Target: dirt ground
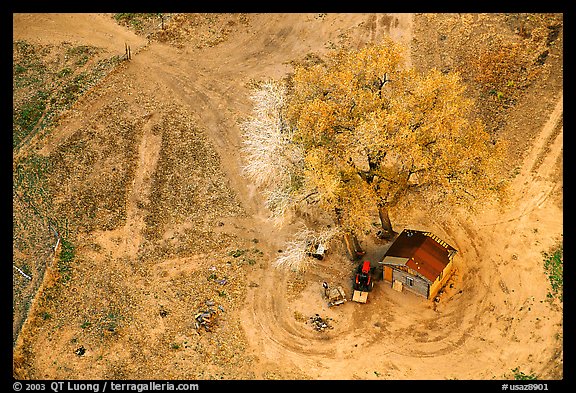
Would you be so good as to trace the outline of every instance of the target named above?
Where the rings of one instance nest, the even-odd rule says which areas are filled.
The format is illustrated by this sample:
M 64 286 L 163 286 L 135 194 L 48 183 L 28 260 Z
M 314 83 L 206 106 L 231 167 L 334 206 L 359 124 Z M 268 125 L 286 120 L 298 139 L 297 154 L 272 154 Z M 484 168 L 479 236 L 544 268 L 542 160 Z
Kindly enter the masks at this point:
M 350 296 L 352 265 L 340 244 L 334 244 L 326 258 L 304 273 L 278 271 L 271 264 L 299 224 L 297 220 L 281 229 L 268 222 L 261 196 L 242 175 L 240 121 L 251 113 L 250 88 L 255 81 L 282 77 L 291 71 L 292 63 L 341 45 L 359 46 L 388 35 L 410 47 L 407 63 L 423 71 L 432 67 L 457 69 L 469 48 L 478 48 L 497 34 L 519 40 L 511 19 L 503 15 L 476 14 L 291 14 L 173 15 L 163 30 L 147 35 L 118 24 L 110 14 L 14 14 L 14 39 L 41 45 L 60 45 L 63 41 L 98 47 L 102 57 L 124 54 L 126 42 L 132 47 L 132 59 L 120 64 L 62 115 L 58 125 L 46 137 L 34 138 L 14 159 L 33 152 L 55 163 L 50 182 L 56 213 L 70 218 L 76 252 L 70 281 L 60 282 L 57 269 L 50 268 L 14 347 L 13 376 L 24 379 L 347 379 L 424 380 L 449 379 L 511 379 L 515 368 L 543 379 L 563 379 L 563 303 L 546 301 L 550 285 L 543 267 L 543 254 L 563 241 L 563 149 L 562 32 L 550 48 L 545 69 L 501 116 L 505 121 L 497 125 L 498 137 L 510 143 L 511 197 L 506 207 L 490 206 L 474 215 L 455 209 L 440 217 L 429 217 L 424 209 L 390 213 L 395 230 L 410 228 L 432 231 L 458 250 L 454 275 L 436 303 L 393 288 L 379 280 L 365 305 L 351 302 L 330 309 L 322 297 L 322 282 L 343 286 Z M 210 332 L 195 329 L 194 316 L 209 304 L 221 307 L 218 323 Z M 362 240 L 370 260 L 377 261 L 390 245 L 368 236 Z M 329 318 L 332 329 L 321 332 L 314 330 L 308 319 L 316 314 Z

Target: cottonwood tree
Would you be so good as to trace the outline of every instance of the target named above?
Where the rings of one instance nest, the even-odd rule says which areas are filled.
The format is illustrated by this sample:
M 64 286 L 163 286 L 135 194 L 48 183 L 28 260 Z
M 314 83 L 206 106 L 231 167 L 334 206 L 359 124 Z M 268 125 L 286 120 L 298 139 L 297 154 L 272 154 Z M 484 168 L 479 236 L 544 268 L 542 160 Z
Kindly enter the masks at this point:
M 500 170 L 505 145 L 491 137 L 479 121 L 471 119 L 472 101 L 464 96 L 465 88 L 458 74 L 441 72 L 434 69 L 424 72 L 404 68 L 404 48 L 390 39 L 380 44 L 371 44 L 359 49 L 341 49 L 329 53 L 324 61 L 317 64 L 296 66 L 287 84 L 269 82 L 276 90 L 265 84 L 258 94 L 274 91 L 280 99 L 269 101 L 261 97 L 255 109 L 255 118 L 245 124 L 248 166 L 277 168 L 266 172 L 283 174 L 269 191 L 269 196 L 280 193 L 284 206 L 279 213 L 304 201 L 317 204 L 323 211 L 328 212 L 344 233 L 348 252 L 353 257 L 361 251 L 356 236 L 370 229 L 374 211 L 378 212 L 384 237 L 394 235 L 389 213 L 393 209 L 400 209 L 415 201 L 430 209 L 444 209 L 458 205 L 473 209 L 485 199 L 502 198 L 505 193 L 505 182 Z M 274 119 L 272 128 L 262 125 L 262 119 Z M 261 154 L 253 153 L 257 144 Z
M 244 174 L 252 180 L 256 186 L 262 190 L 265 196 L 265 203 L 272 213 L 272 217 L 280 225 L 294 206 L 300 192 L 303 173 L 303 152 L 299 145 L 293 143 L 294 137 L 294 131 L 285 120 L 286 96 L 286 88 L 282 83 L 274 81 L 266 81 L 259 84 L 252 94 L 251 98 L 254 103 L 253 115 L 240 125 L 244 137 L 242 150 L 247 159 L 243 169 Z

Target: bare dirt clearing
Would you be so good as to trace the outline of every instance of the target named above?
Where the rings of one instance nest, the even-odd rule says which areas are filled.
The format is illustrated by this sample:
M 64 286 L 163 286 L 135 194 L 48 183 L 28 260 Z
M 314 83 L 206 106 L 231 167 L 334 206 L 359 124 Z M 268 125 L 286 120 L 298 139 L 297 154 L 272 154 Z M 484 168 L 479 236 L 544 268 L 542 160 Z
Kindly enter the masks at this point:
M 111 15 L 76 14 L 72 15 L 14 15 L 14 39 L 46 44 L 73 41 L 103 49 L 103 55 L 123 55 L 125 41 L 132 45 L 133 60 L 121 63 L 73 105 L 45 137 L 32 139 L 14 158 L 36 155 L 51 162 L 48 181 L 53 194 L 53 215 L 67 220 L 75 250 L 70 279 L 64 282 L 53 264 L 14 346 L 14 375 L 19 378 L 51 379 L 511 379 L 514 367 L 545 380 L 563 378 L 563 303 L 546 301 L 550 284 L 544 271 L 542 254 L 563 241 L 562 172 L 563 147 L 562 32 L 548 49 L 546 68 L 500 116 L 506 122 L 494 125 L 498 137 L 511 143 L 510 169 L 518 168 L 512 181 L 510 203 L 502 209 L 490 205 L 474 216 L 455 210 L 442 217 L 429 217 L 421 210 L 391 213 L 394 227 L 430 230 L 458 249 L 455 274 L 437 303 L 407 293 L 397 293 L 386 283 L 378 281 L 367 305 L 350 302 L 330 309 L 322 297 L 322 281 L 344 286 L 349 296 L 353 265 L 344 258 L 344 249 L 335 244 L 327 257 L 305 273 L 280 272 L 271 265 L 299 222 L 280 229 L 269 223 L 259 195 L 241 175 L 241 138 L 238 123 L 251 112 L 249 93 L 254 81 L 282 77 L 291 71 L 291 63 L 344 44 L 358 46 L 390 35 L 410 46 L 408 62 L 419 69 L 457 67 L 463 63 L 461 52 L 484 45 L 478 33 L 520 40 L 505 15 L 399 14 L 221 14 L 174 16 L 164 32 L 154 33 L 150 42 L 116 23 Z M 218 324 L 211 332 L 195 329 L 194 317 L 209 304 L 221 308 Z M 363 239 L 373 262 L 382 257 L 389 244 Z M 318 333 L 307 321 L 315 314 L 331 318 L 332 329 Z M 81 357 L 74 352 L 81 345 L 87 350 Z

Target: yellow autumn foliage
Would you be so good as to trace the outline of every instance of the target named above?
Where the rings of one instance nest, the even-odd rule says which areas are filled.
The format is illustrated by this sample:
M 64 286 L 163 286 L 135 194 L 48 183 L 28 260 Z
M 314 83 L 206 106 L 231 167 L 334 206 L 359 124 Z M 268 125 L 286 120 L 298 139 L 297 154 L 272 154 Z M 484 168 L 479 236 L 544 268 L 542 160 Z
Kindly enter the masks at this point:
M 471 207 L 485 199 L 500 195 L 506 186 L 499 171 L 504 146 L 489 135 L 480 122 L 471 119 L 472 101 L 464 96 L 466 87 L 457 73 L 443 73 L 435 69 L 422 73 L 404 67 L 403 56 L 405 49 L 389 39 L 380 44 L 368 45 L 360 49 L 334 51 L 328 55 L 325 62 L 308 67 L 297 66 L 293 75 L 287 100 L 286 117 L 294 132 L 294 142 L 305 152 L 304 173 L 306 188 L 316 190 L 323 208 L 327 211 L 339 210 L 340 225 L 357 231 L 368 228 L 370 215 L 378 208 L 388 209 L 402 206 L 411 199 L 422 198 L 435 206 L 458 204 Z

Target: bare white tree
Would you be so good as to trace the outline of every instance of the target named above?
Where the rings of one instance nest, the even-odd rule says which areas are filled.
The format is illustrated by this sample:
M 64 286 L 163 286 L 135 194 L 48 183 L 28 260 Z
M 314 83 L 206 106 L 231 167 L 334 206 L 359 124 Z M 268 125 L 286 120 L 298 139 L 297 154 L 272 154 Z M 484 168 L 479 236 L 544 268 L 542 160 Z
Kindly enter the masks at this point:
M 286 87 L 282 82 L 270 80 L 261 83 L 251 96 L 254 106 L 252 116 L 242 123 L 240 127 L 243 133 L 243 143 L 242 150 L 246 163 L 243 167 L 243 173 L 254 182 L 257 187 L 261 189 L 266 197 L 265 203 L 272 213 L 272 217 L 279 223 L 296 201 L 294 185 L 299 172 L 303 165 L 303 152 L 292 141 L 293 132 L 284 119 L 283 112 L 285 107 Z
M 311 197 L 316 193 L 307 189 L 300 182 L 304 165 L 304 154 L 300 147 L 292 142 L 293 131 L 285 121 L 284 114 L 286 99 L 286 87 L 283 82 L 270 80 L 261 83 L 251 96 L 254 105 L 252 115 L 240 125 L 243 136 L 242 152 L 246 163 L 242 169 L 245 176 L 253 181 L 265 197 L 265 204 L 272 214 L 271 218 L 276 225 L 282 225 L 296 211 L 307 217 L 314 209 Z M 315 231 L 306 227 L 297 232 L 292 240 L 287 242 L 282 253 L 274 262 L 275 267 L 295 271 L 304 271 L 314 262 L 314 258 L 308 255 L 310 245 L 322 244 L 327 246 L 332 238 L 338 234 L 340 230 L 335 226 L 319 231 Z M 325 213 L 314 211 L 312 215 L 319 219 Z
M 308 228 L 304 228 L 297 232 L 292 240 L 288 241 L 283 252 L 273 263 L 276 268 L 300 272 L 306 271 L 310 267 L 314 260 L 308 253 L 310 245 L 314 245 L 321 244 L 327 247 L 333 238 L 340 234 L 340 229 L 333 226 L 320 231 L 315 231 Z

